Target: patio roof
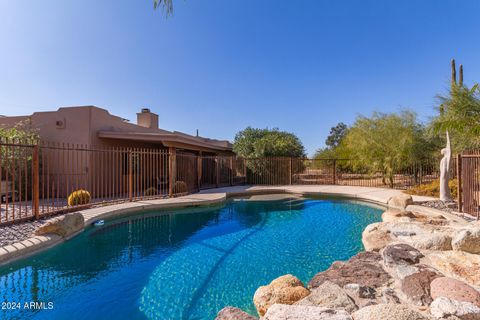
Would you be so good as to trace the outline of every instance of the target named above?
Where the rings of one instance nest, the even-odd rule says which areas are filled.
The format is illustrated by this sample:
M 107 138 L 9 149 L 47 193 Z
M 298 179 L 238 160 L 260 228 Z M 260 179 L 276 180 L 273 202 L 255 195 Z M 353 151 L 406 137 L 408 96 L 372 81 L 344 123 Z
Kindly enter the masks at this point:
M 163 130 L 159 132 L 136 132 L 114 131 L 106 131 L 102 130 L 97 132 L 98 138 L 135 141 L 139 141 L 156 143 L 160 143 L 166 147 L 171 147 L 182 148 L 192 150 L 209 152 L 210 151 L 219 151 L 232 152 L 232 146 L 230 142 L 193 136 L 180 132 L 171 132 Z

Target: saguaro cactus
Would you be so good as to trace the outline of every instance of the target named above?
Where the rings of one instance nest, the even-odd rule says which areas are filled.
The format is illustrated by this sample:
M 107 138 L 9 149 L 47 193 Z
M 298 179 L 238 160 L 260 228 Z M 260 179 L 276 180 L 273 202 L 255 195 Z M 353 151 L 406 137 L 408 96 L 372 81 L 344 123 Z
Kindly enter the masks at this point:
M 451 74 L 452 72 L 451 79 L 452 87 L 457 84 L 456 79 L 456 70 L 455 59 L 452 59 L 451 64 Z
M 463 86 L 463 65 L 460 65 L 459 68 L 459 86 Z

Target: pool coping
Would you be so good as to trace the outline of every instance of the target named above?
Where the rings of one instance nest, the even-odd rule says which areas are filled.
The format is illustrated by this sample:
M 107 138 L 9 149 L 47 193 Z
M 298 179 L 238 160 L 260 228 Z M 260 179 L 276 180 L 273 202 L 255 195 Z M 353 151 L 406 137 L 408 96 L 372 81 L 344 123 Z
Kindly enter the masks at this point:
M 171 209 L 189 207 L 205 206 L 223 203 L 229 198 L 241 196 L 247 196 L 271 194 L 290 194 L 304 196 L 318 196 L 335 197 L 362 201 L 380 205 L 388 209 L 388 201 L 394 196 L 401 194 L 400 190 L 364 187 L 334 186 L 323 185 L 321 186 L 237 186 L 204 190 L 198 193 L 175 198 L 137 201 L 97 207 L 78 211 L 84 218 L 84 228 L 77 233 L 65 239 L 55 234 L 50 234 L 39 236 L 34 236 L 28 239 L 9 245 L 0 247 L 0 266 L 2 266 L 38 253 L 64 242 L 79 234 L 96 220 L 118 218 L 139 211 L 161 209 Z M 436 212 L 445 215 L 445 211 L 414 205 L 405 209 L 413 209 L 417 212 L 428 214 Z M 413 196 L 414 202 L 434 200 L 436 198 Z M 453 215 L 449 214 L 447 218 L 453 219 Z

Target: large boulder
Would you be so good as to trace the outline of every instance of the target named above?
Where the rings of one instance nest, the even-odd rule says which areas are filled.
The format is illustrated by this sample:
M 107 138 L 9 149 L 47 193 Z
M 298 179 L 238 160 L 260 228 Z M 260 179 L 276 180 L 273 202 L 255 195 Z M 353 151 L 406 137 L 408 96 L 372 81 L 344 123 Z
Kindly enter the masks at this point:
M 413 247 L 407 244 L 400 243 L 396 244 L 388 245 L 382 252 L 382 254 L 385 265 L 389 266 L 400 265 L 408 265 L 417 264 L 424 255 L 419 251 Z
M 446 277 L 440 277 L 433 280 L 430 285 L 431 289 L 431 295 L 434 300 L 440 297 L 445 297 L 450 299 L 459 301 L 464 302 L 468 302 L 480 307 L 480 293 L 472 287 L 465 283 L 458 280 Z
M 421 272 L 415 273 L 404 278 L 401 282 L 401 289 L 402 291 L 410 302 L 416 305 L 423 306 L 428 306 L 433 300 L 431 296 L 430 289 L 430 285 L 433 280 L 439 276 L 436 272 L 429 270 L 422 270 Z
M 228 306 L 219 311 L 215 320 L 257 320 L 259 319 L 250 315 L 238 308 L 234 307 Z
M 444 251 L 452 249 L 452 238 L 448 232 L 435 232 L 431 233 L 428 233 L 412 239 L 411 243 L 413 247 L 417 249 L 424 250 L 429 250 Z
M 336 262 L 332 264 L 330 268 L 317 274 L 309 281 L 308 286 L 310 288 L 316 288 L 326 281 L 330 281 L 343 288 L 346 284 L 355 283 L 364 286 L 376 288 L 383 287 L 392 281 L 391 277 L 381 266 L 381 261 L 382 259 L 379 253 L 368 251 L 366 252 L 362 252 L 354 256 L 345 262 Z
M 475 254 L 480 254 L 480 230 L 479 226 L 474 228 L 467 228 L 458 230 L 454 235 L 452 241 L 452 246 L 453 250 L 457 250 Z
M 480 255 L 467 253 L 462 251 L 435 251 L 426 253 L 426 256 L 431 266 L 438 270 L 445 275 L 454 278 L 462 280 L 475 286 L 480 286 Z
M 399 221 L 406 222 L 411 221 L 411 220 L 416 218 L 415 214 L 409 211 L 395 209 L 391 209 L 386 211 L 382 214 L 382 221 L 385 222 L 395 222 Z
M 352 318 L 346 311 L 342 310 L 337 310 L 315 306 L 297 305 L 274 304 L 274 305 L 270 307 L 265 315 L 262 319 L 265 320 L 333 320 L 352 320 Z
M 391 197 L 388 201 L 388 207 L 391 208 L 400 209 L 404 209 L 408 206 L 414 204 L 412 196 L 407 194 L 401 193 L 401 194 Z
M 393 241 L 390 231 L 385 223 L 378 222 L 380 223 L 374 223 L 367 226 L 364 230 L 362 234 L 362 242 L 364 246 L 366 251 L 378 251 L 385 247 Z
M 350 313 L 357 310 L 358 308 L 355 303 L 343 290 L 343 289 L 336 284 L 329 281 L 326 281 L 319 286 L 311 291 L 310 295 L 295 303 L 299 305 L 320 306 L 321 307 L 342 310 L 344 310 Z
M 258 313 L 261 316 L 265 315 L 270 306 L 276 303 L 283 304 L 292 304 L 302 299 L 311 293 L 310 291 L 304 287 L 303 283 L 297 278 L 289 274 L 280 277 L 274 280 L 268 285 L 259 287 L 255 292 L 253 300 Z
M 455 319 L 468 320 L 480 320 L 480 308 L 472 303 L 467 302 L 463 302 L 449 299 L 445 297 L 439 297 L 432 302 L 430 306 L 430 311 L 433 316 L 438 319 Z
M 42 226 L 36 230 L 35 234 L 37 235 L 54 234 L 58 235 L 66 239 L 68 239 L 72 237 L 84 229 L 84 218 L 82 214 L 78 212 L 68 213 L 62 216 L 53 219 Z
M 388 304 L 381 304 L 370 306 L 365 307 L 359 310 L 352 314 L 353 320 L 420 320 L 427 320 L 429 319 L 418 312 L 411 309 L 404 305 L 387 303 Z

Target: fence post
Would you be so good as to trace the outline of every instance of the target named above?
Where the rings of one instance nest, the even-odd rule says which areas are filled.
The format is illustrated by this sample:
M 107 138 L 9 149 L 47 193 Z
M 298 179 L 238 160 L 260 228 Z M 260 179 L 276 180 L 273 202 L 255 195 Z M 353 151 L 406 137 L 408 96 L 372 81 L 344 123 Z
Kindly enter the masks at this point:
M 233 162 L 233 156 L 230 156 L 230 186 L 234 185 L 233 184 L 234 174 L 233 170 L 234 172 L 233 164 L 234 160 Z
M 463 212 L 463 204 L 462 185 L 462 155 L 458 153 L 457 158 L 457 194 L 458 208 L 459 212 Z
M 128 152 L 128 187 L 129 201 L 132 202 L 133 200 L 133 159 L 132 152 L 130 149 Z
M 169 197 L 172 197 L 173 195 L 174 184 L 176 180 L 176 172 L 176 151 L 175 147 L 170 147 L 169 150 Z
M 333 170 L 332 175 L 333 181 L 333 185 L 336 185 L 336 179 L 337 181 L 336 172 L 336 159 L 333 159 Z
M 289 185 L 292 185 L 292 169 L 293 157 L 290 157 L 289 166 Z
M 219 186 L 219 182 L 220 178 L 219 174 L 220 172 L 219 167 L 219 163 L 218 156 L 215 156 L 215 164 L 216 180 L 216 188 L 220 187 Z
M 198 156 L 197 159 L 197 182 L 199 192 L 201 188 L 202 172 L 203 170 L 202 165 L 203 161 L 202 156 L 202 152 L 200 151 Z
M 33 177 L 32 178 L 33 189 L 32 192 L 33 210 L 35 217 L 35 219 L 39 219 L 40 214 L 39 209 L 39 146 L 35 145 L 33 149 L 32 170 Z
M 244 179 L 244 184 L 248 184 L 247 173 L 247 161 L 244 157 L 243 160 L 243 174 L 245 181 Z

